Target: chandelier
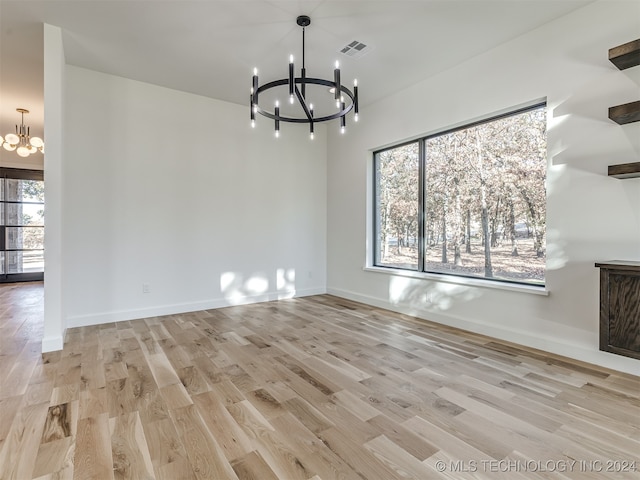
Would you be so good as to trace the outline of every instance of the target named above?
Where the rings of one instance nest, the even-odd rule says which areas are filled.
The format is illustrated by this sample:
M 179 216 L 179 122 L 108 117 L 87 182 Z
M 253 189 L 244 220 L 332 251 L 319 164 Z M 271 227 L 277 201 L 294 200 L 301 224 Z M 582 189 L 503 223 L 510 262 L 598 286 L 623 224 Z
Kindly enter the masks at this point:
M 303 123 L 309 124 L 310 138 L 314 139 L 314 124 L 336 119 L 340 119 L 340 131 L 344 134 L 346 127 L 346 116 L 352 109 L 354 113 L 354 120 L 358 122 L 358 91 L 357 80 L 354 80 L 353 92 L 341 83 L 339 64 L 336 60 L 333 81 L 306 76 L 305 59 L 305 27 L 310 26 L 311 20 L 309 16 L 303 15 L 297 17 L 296 22 L 298 26 L 302 27 L 302 66 L 299 77 L 295 77 L 293 54 L 289 59 L 288 78 L 273 81 L 260 86 L 258 80 L 258 73 L 256 68 L 253 73 L 250 100 L 250 110 L 251 126 L 255 127 L 256 113 L 275 121 L 275 136 L 279 137 L 280 127 L 280 122 Z M 297 115 L 279 112 L 281 108 L 279 100 L 275 100 L 273 110 L 263 109 L 259 103 L 260 95 L 269 90 L 284 86 L 288 86 L 289 103 L 293 105 L 297 98 L 300 108 Z M 307 88 L 310 84 L 328 88 L 326 96 L 332 95 L 335 105 L 329 112 L 325 111 L 318 116 L 314 116 L 314 107 L 312 103 L 308 103 Z
M 39 151 L 44 154 L 44 143 L 42 139 L 38 137 L 30 137 L 30 127 L 24 125 L 24 114 L 29 112 L 29 110 L 21 108 L 17 108 L 16 111 L 21 113 L 21 124 L 16 126 L 16 133 L 9 133 L 4 138 L 0 135 L 0 145 L 4 147 L 7 151 L 16 151 L 17 154 L 22 157 L 26 157 Z

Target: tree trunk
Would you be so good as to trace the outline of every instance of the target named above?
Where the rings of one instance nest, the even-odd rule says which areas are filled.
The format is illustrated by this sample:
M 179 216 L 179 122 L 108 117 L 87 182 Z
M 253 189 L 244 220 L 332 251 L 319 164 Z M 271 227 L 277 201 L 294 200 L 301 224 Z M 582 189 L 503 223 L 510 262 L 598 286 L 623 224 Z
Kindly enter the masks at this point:
M 513 201 L 511 201 L 509 207 L 509 233 L 511 244 L 511 256 L 519 256 L 517 245 L 517 240 L 515 228 L 515 217 Z
M 493 277 L 491 259 L 490 240 L 488 210 L 486 204 L 486 195 L 484 185 L 482 181 L 481 186 L 481 216 L 483 236 L 485 263 L 485 277 Z
M 466 226 L 466 245 L 465 249 L 466 253 L 470 254 L 472 253 L 471 246 L 471 209 L 469 208 L 467 209 Z
M 491 219 L 491 247 L 494 248 L 498 246 L 498 234 L 497 230 L 498 226 L 498 220 L 500 216 L 500 209 L 501 197 L 498 197 L 496 204 L 495 211 Z
M 381 227 L 383 247 L 382 256 L 381 260 L 384 261 L 389 258 L 389 252 L 388 233 L 390 230 L 388 223 L 390 215 L 391 207 L 390 202 L 386 201 L 383 224 Z
M 536 252 L 536 256 L 540 258 L 544 256 L 543 240 L 544 234 L 541 230 L 537 212 L 533 200 L 530 199 L 528 195 L 523 195 L 527 205 L 531 219 L 532 227 L 533 225 L 534 245 L 534 251 Z
M 489 278 L 493 277 L 491 258 L 489 231 L 489 215 L 486 196 L 486 182 L 484 176 L 483 159 L 479 136 L 476 132 L 476 144 L 478 159 L 478 169 L 480 177 L 481 214 L 483 237 L 485 264 L 484 269 L 485 277 Z
M 454 223 L 454 235 L 453 239 L 454 243 L 454 263 L 457 267 L 462 265 L 461 251 L 460 247 L 464 236 L 462 229 L 462 221 L 461 204 L 458 178 L 454 178 L 455 186 L 455 200 Z
M 448 263 L 447 252 L 447 235 L 446 216 L 443 211 L 442 226 L 442 257 L 441 262 L 444 264 Z

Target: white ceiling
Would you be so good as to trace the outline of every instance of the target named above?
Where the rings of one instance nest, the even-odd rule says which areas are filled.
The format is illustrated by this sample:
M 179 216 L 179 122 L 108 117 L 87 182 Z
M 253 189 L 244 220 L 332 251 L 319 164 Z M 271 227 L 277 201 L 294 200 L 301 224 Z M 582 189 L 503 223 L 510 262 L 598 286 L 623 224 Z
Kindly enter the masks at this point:
M 197 0 L 76 0 L 72 1 L 0 0 L 0 135 L 13 131 L 20 118 L 15 108 L 22 107 L 32 111 L 25 119 L 33 134 L 42 136 L 43 112 L 42 22 L 62 27 L 66 63 L 239 104 L 247 104 L 253 67 L 258 67 L 261 83 L 286 77 L 289 53 L 296 55 L 297 69 L 300 65 L 302 33 L 294 21 L 299 14 L 309 15 L 313 21 L 306 31 L 306 75 L 331 79 L 334 60 L 340 60 L 344 84 L 358 77 L 360 104 L 365 105 L 451 67 L 589 3 L 594 0 L 340 0 Z M 371 51 L 357 60 L 340 54 L 339 49 L 354 39 L 371 46 Z

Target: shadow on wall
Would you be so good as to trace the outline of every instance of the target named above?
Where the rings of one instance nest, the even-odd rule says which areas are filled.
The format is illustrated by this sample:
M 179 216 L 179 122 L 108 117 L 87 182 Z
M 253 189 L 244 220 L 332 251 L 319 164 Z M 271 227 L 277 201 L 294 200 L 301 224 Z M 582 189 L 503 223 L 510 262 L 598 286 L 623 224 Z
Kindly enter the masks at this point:
M 296 293 L 295 278 L 295 268 L 278 268 L 272 276 L 264 272 L 257 272 L 246 278 L 242 273 L 228 272 L 221 274 L 220 279 L 220 286 L 222 294 L 227 302 L 231 305 L 236 305 L 289 298 L 294 297 Z
M 389 285 L 389 300 L 392 305 L 405 306 L 415 310 L 417 312 L 427 309 L 433 311 L 444 312 L 452 308 L 457 304 L 469 302 L 479 297 L 483 294 L 479 288 L 449 283 L 437 282 L 429 282 L 425 288 L 425 280 L 418 280 L 407 277 L 391 277 Z

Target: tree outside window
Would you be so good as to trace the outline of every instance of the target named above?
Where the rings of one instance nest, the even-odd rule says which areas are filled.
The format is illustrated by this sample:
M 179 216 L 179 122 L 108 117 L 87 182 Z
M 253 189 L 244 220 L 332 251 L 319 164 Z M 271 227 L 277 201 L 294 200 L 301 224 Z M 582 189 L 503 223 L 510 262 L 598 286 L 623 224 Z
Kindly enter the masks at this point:
M 543 104 L 394 147 L 375 153 L 375 184 L 376 254 L 374 264 L 378 266 L 541 285 L 545 282 L 546 194 L 546 108 Z

